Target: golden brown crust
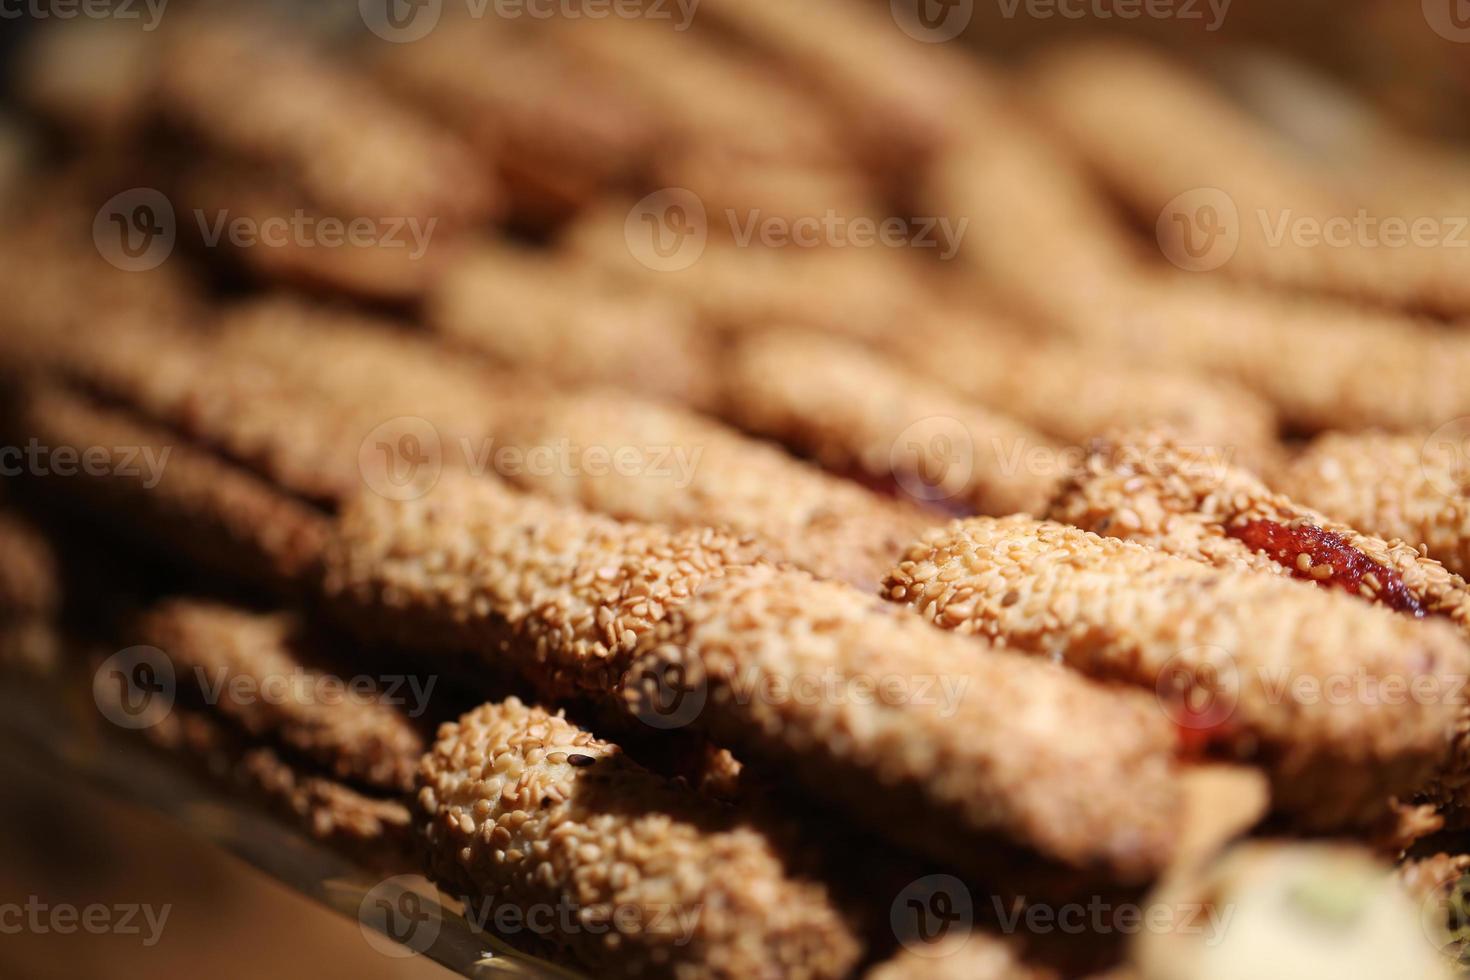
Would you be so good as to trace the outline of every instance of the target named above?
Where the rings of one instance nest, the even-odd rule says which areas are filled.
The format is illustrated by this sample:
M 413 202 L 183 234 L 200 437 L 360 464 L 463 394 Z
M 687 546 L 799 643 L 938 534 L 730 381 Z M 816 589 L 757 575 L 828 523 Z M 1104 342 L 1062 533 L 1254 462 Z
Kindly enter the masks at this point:
M 819 335 L 772 331 L 742 339 L 724 367 L 723 412 L 731 421 L 754 434 L 775 439 L 838 473 L 853 474 L 934 505 L 987 514 L 1040 513 L 1062 477 L 1063 454 L 1045 437 L 1009 417 L 937 390 L 934 385 L 854 343 Z
M 911 550 L 886 581 L 889 598 L 912 606 L 941 627 L 993 639 L 1017 650 L 1061 658 L 1081 671 L 1159 691 L 1161 713 L 1170 682 L 1215 698 L 1225 717 L 1210 720 L 1210 735 L 1265 766 L 1273 777 L 1274 805 L 1307 827 L 1324 828 L 1369 823 L 1383 815 L 1390 796 L 1418 789 L 1444 758 L 1448 733 L 1464 707 L 1453 702 L 1470 665 L 1470 652 L 1455 630 L 1440 622 L 1418 621 L 1309 584 L 1232 568 L 1218 568 L 1067 526 L 1019 518 L 974 518 L 934 532 Z M 1367 693 L 1330 694 L 1353 678 L 1367 683 Z M 1434 681 L 1432 693 L 1410 696 L 1410 683 Z M 1219 676 L 1218 690 L 1204 683 Z
M 858 959 L 859 946 L 821 886 L 793 877 L 770 842 L 756 830 L 732 822 L 728 814 L 685 788 L 640 769 L 617 749 L 554 715 L 512 699 L 500 704 L 488 704 L 441 728 L 438 741 L 421 764 L 415 818 L 432 876 L 449 890 L 490 906 L 571 910 L 571 915 L 543 919 L 564 924 L 538 935 L 534 926 L 508 938 L 555 949 L 565 958 L 606 975 L 694 978 L 771 976 L 844 977 Z
M 514 491 L 496 479 L 446 475 L 427 496 L 399 503 L 366 493 L 343 513 L 327 553 L 325 591 L 342 605 L 343 620 L 369 633 L 386 634 L 407 645 L 475 652 L 489 664 L 519 671 L 548 699 L 580 695 L 603 699 L 613 695 L 636 645 L 668 612 L 728 569 L 756 561 L 760 553 L 753 543 L 706 527 L 681 530 L 622 522 Z
M 193 682 L 197 695 L 252 738 L 267 738 L 308 759 L 335 778 L 389 791 L 407 792 L 412 786 L 414 769 L 426 743 L 421 733 L 376 680 L 364 677 L 348 680 L 323 669 L 307 651 L 304 623 L 288 614 L 257 614 L 211 602 L 172 599 L 148 610 L 137 622 L 140 640 L 165 652 L 182 682 Z
M 1249 521 L 1261 520 L 1283 525 L 1308 524 L 1330 532 L 1373 561 L 1396 572 L 1426 612 L 1446 615 L 1463 629 L 1470 629 L 1470 589 L 1461 578 L 1401 539 L 1384 540 L 1335 521 L 1269 489 L 1257 476 L 1231 464 L 1226 455 L 1205 447 L 1185 446 L 1169 433 L 1148 430 L 1094 443 L 1083 470 L 1056 498 L 1047 516 L 1101 534 L 1141 542 L 1159 550 L 1224 567 L 1239 567 L 1286 577 L 1301 569 L 1286 566 L 1266 552 L 1255 550 L 1235 533 Z
M 519 487 L 615 517 L 681 527 L 717 527 L 753 536 L 777 558 L 788 560 L 818 574 L 871 588 L 904 545 L 930 523 L 919 511 L 876 495 L 686 411 L 613 393 L 546 397 L 507 407 L 499 426 L 498 445 L 520 450 L 527 464 L 501 474 Z M 570 465 L 546 467 L 531 462 L 561 446 L 571 450 Z M 594 453 L 630 462 L 591 465 Z
M 195 565 L 277 593 L 296 593 L 318 566 L 327 530 L 326 516 L 233 465 L 179 440 L 177 434 L 138 422 L 122 412 L 102 406 L 63 387 L 50 385 L 30 388 L 19 417 L 19 428 L 50 451 L 65 447 L 82 454 L 101 453 L 103 465 L 93 473 L 43 476 L 49 488 L 93 509 L 93 517 L 104 516 L 151 550 L 162 549 Z
M 682 719 L 682 702 L 664 712 L 666 680 L 681 677 L 693 724 L 742 757 L 761 762 L 863 820 L 873 830 L 917 851 L 984 877 L 1006 870 L 1050 880 L 1044 887 L 1068 888 L 1088 879 L 1138 883 L 1162 867 L 1170 852 L 1179 799 L 1172 768 L 1173 736 L 1165 718 L 1142 696 L 1105 690 L 1061 669 L 945 635 L 913 616 L 840 583 L 821 582 L 800 571 L 756 568 L 730 573 L 672 612 L 647 641 L 629 673 L 628 699 L 642 715 Z
M 1431 435 L 1424 432 L 1399 435 L 1377 432 L 1326 434 L 1317 439 L 1278 470 L 1271 484 L 1287 495 L 1337 520 L 1387 539 L 1400 539 L 1425 549 L 1429 557 L 1442 562 L 1447 570 L 1460 576 L 1470 573 L 1470 498 L 1455 466 L 1458 447 L 1433 444 Z

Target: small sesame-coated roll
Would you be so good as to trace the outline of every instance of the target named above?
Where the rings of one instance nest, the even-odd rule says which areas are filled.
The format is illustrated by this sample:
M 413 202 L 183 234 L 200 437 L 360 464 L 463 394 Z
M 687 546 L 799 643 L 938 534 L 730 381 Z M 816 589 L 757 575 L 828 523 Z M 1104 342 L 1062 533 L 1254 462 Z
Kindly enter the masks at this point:
M 1017 518 L 973 518 L 934 532 L 914 547 L 887 579 L 887 594 L 944 628 L 988 638 L 1024 652 L 1062 659 L 1080 671 L 1157 691 L 1164 711 L 1175 693 L 1183 699 L 1170 713 L 1209 744 L 1259 762 L 1272 774 L 1274 806 L 1308 828 L 1325 829 L 1369 823 L 1385 814 L 1389 797 L 1421 787 L 1447 755 L 1450 732 L 1460 713 L 1457 680 L 1470 672 L 1470 650 L 1456 630 L 1444 623 L 1412 619 L 1302 582 L 1233 568 L 1221 568 L 1056 523 Z
M 354 627 L 413 647 L 474 652 L 492 665 L 511 668 L 527 677 L 543 697 L 587 696 L 605 700 L 614 694 L 635 646 L 667 612 L 693 595 L 708 580 L 758 559 L 753 543 L 704 526 L 677 530 L 620 521 L 515 491 L 496 479 L 447 474 L 426 496 L 398 503 L 367 492 L 345 510 L 327 552 L 325 589 L 341 606 L 342 619 Z
M 48 450 L 36 474 L 51 491 L 89 509 L 89 517 L 104 519 L 138 543 L 224 576 L 278 594 L 297 594 L 319 563 L 328 527 L 326 515 L 244 470 L 181 439 L 177 433 L 138 421 L 128 413 L 104 406 L 57 384 L 29 388 L 16 420 L 16 429 Z M 76 452 L 78 463 L 59 468 L 57 450 Z
M 1002 886 L 1062 892 L 1100 883 L 1138 884 L 1162 869 L 1171 853 L 1180 800 L 1172 762 L 1175 740 L 1167 720 L 1147 697 L 1106 689 L 1059 667 L 984 648 L 934 629 L 919 617 L 840 583 L 822 582 L 801 571 L 763 567 L 731 572 L 670 614 L 643 645 L 626 681 L 627 697 L 641 714 L 691 715 L 691 723 L 742 757 L 842 808 L 875 832 L 908 848 Z M 686 696 L 666 712 L 666 681 L 679 677 Z
M 1167 433 L 1145 432 L 1095 444 L 1082 470 L 1060 493 L 1047 516 L 1109 536 L 1142 542 L 1159 550 L 1221 566 L 1233 566 L 1309 580 L 1412 615 L 1443 614 L 1470 631 L 1470 590 L 1462 579 L 1403 540 L 1384 540 L 1334 521 L 1271 490 L 1253 474 L 1231 465 L 1227 455 L 1206 447 L 1186 447 Z
M 539 398 L 507 407 L 498 427 L 497 469 L 511 484 L 618 518 L 680 526 L 719 527 L 754 536 L 775 558 L 788 560 L 815 573 L 872 589 L 903 547 L 931 522 L 917 509 L 877 495 L 687 411 L 617 394 L 596 393 Z
M 426 300 L 426 318 L 431 329 L 447 339 L 488 356 L 496 364 L 572 388 L 596 383 L 694 404 L 709 398 L 716 362 L 710 334 L 697 326 L 692 306 L 645 289 L 622 287 L 590 268 L 559 253 L 540 252 L 507 244 L 484 242 L 454 261 L 436 282 Z
M 1061 478 L 1062 454 L 1050 440 L 1011 418 L 956 397 L 855 343 L 819 335 L 771 331 L 741 340 L 726 367 L 721 410 L 730 421 L 757 435 L 773 438 L 838 473 L 930 503 L 969 512 L 1004 514 L 1023 511 L 1039 514 Z
M 789 977 L 814 979 L 846 977 L 860 956 L 860 945 L 821 885 L 792 876 L 769 838 L 678 783 L 667 781 L 635 765 L 614 746 L 556 716 L 514 700 L 484 705 L 440 729 L 438 741 L 421 762 L 415 819 L 431 877 L 487 915 L 506 905 L 522 910 L 525 928 L 505 938 L 549 951 L 604 976 L 699 978 Z
M 1460 463 L 1462 448 L 1447 440 L 1442 444 L 1424 432 L 1400 435 L 1368 431 L 1360 434 L 1332 433 L 1321 436 L 1278 470 L 1271 484 L 1282 492 L 1335 519 L 1385 538 L 1399 539 L 1423 548 L 1450 571 L 1462 576 L 1470 573 L 1470 488 L 1465 484 Z
M 408 791 L 412 786 L 414 768 L 426 742 L 405 713 L 389 701 L 381 685 L 364 688 L 365 677 L 356 679 L 352 685 L 321 666 L 309 651 L 302 621 L 288 614 L 257 614 L 211 602 L 170 599 L 142 614 L 136 628 L 140 640 L 165 652 L 182 683 L 191 683 L 213 710 L 254 738 L 268 738 L 308 759 L 335 778 L 386 791 Z

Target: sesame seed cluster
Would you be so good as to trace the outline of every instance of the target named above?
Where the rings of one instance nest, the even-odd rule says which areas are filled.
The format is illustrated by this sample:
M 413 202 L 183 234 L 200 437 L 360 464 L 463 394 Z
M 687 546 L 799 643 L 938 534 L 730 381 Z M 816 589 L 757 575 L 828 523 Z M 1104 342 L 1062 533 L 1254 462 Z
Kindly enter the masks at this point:
M 1007 861 L 1006 848 L 1030 852 L 1080 878 L 1099 871 L 1123 881 L 1145 878 L 1168 858 L 1178 791 L 1171 766 L 1173 738 L 1165 720 L 1146 699 L 1104 690 L 1064 670 L 937 633 L 920 618 L 837 583 L 821 582 L 798 570 L 757 568 L 730 573 L 669 614 L 646 641 L 630 673 L 629 699 L 649 712 L 659 691 L 647 682 L 680 671 L 683 685 L 705 699 L 692 723 L 744 756 L 760 760 L 894 839 L 938 859 L 990 876 Z M 883 686 L 876 703 L 860 695 L 864 683 Z M 827 697 L 800 693 L 817 682 L 831 686 Z M 1078 737 L 1056 738 L 1059 725 Z
M 1187 691 L 1228 676 L 1216 691 L 1226 716 L 1210 724 L 1229 752 L 1260 761 L 1273 776 L 1273 802 L 1303 826 L 1326 829 L 1379 819 L 1390 795 L 1418 790 L 1444 760 L 1448 733 L 1461 711 L 1448 696 L 1391 705 L 1368 699 L 1340 703 L 1300 694 L 1301 688 L 1289 683 L 1273 689 L 1273 679 L 1361 674 L 1371 680 L 1439 678 L 1447 692 L 1470 665 L 1470 654 L 1456 631 L 1440 622 L 1419 622 L 1312 585 L 1170 555 L 1137 543 L 1098 536 L 1075 527 L 1018 516 L 1004 519 L 974 518 L 931 533 L 911 550 L 885 582 L 889 598 L 913 607 L 941 628 L 987 638 L 1008 648 L 1064 661 L 1084 673 L 1169 693 L 1164 680 L 1175 677 Z
M 681 977 L 842 977 L 856 964 L 859 944 L 817 884 L 791 877 L 766 836 L 733 820 L 730 813 L 642 769 L 612 746 L 556 715 L 513 699 L 483 706 L 441 729 L 438 740 L 422 761 L 415 813 L 435 878 L 463 894 L 523 908 L 570 905 L 573 925 L 545 939 L 585 967 L 626 975 Z M 615 916 L 638 920 L 638 929 L 610 929 Z
M 1279 468 L 1271 481 L 1281 492 L 1341 522 L 1388 539 L 1400 539 L 1423 548 L 1450 572 L 1463 577 L 1470 569 L 1470 498 L 1456 463 L 1458 448 L 1448 439 L 1444 447 L 1436 447 L 1429 432 L 1398 434 L 1370 432 L 1358 434 L 1334 433 L 1321 436 Z
M 402 503 L 365 493 L 344 512 L 326 558 L 325 592 L 348 607 L 342 619 L 368 632 L 384 631 L 417 648 L 437 641 L 450 650 L 472 651 L 489 663 L 518 670 L 547 698 L 580 694 L 604 699 L 615 691 L 637 642 L 674 608 L 728 570 L 757 561 L 761 553 L 752 541 L 701 526 L 679 530 L 617 521 L 567 505 L 531 497 L 492 479 L 446 475 L 428 495 Z

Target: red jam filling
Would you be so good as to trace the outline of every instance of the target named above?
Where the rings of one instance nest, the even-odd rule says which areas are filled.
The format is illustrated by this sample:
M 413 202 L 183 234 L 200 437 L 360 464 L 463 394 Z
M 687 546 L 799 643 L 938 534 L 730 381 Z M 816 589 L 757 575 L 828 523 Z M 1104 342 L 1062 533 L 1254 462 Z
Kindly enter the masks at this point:
M 1257 519 L 1227 529 L 1228 533 L 1289 569 L 1294 577 L 1314 581 L 1325 587 L 1334 587 L 1416 617 L 1425 616 L 1424 606 L 1411 592 L 1399 573 L 1370 558 L 1338 535 L 1311 524 L 1289 524 Z

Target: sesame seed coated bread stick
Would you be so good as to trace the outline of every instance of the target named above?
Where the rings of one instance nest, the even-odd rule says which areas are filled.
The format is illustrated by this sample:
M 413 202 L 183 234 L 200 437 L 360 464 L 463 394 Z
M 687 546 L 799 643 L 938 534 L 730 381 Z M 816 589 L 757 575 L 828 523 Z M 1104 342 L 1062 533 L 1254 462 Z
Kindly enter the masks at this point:
M 1201 373 L 1156 368 L 1110 354 L 1105 350 L 1022 334 L 1018 328 L 955 318 L 934 327 L 933 342 L 905 343 L 898 351 L 909 365 L 951 390 L 1006 413 L 1069 445 L 1083 445 L 1099 435 L 1122 428 L 1134 429 L 1148 425 L 1166 425 L 1188 443 L 1234 448 L 1241 459 L 1271 459 L 1276 451 L 1276 419 L 1270 404 L 1248 390 Z
M 1470 589 L 1462 579 L 1403 539 L 1385 540 L 1340 523 L 1271 490 L 1261 480 L 1213 451 L 1184 446 L 1167 434 L 1152 431 L 1096 442 L 1080 472 L 1054 500 L 1049 517 L 1101 534 L 1137 541 L 1165 552 L 1224 567 L 1236 567 L 1306 579 L 1412 615 L 1443 614 L 1464 629 L 1470 629 Z
M 288 760 L 270 746 L 252 744 L 211 713 L 177 705 L 141 732 L 149 743 L 192 764 L 208 776 L 302 828 L 311 838 L 351 855 L 369 866 L 396 869 L 412 866 L 411 816 L 408 807 L 398 799 L 373 796 Z M 97 687 L 97 697 L 122 698 L 120 688 L 105 684 Z
M 908 256 L 890 254 L 911 249 L 762 247 L 756 238 L 742 246 L 739 239 L 711 233 L 695 261 L 684 268 L 652 269 L 631 252 L 628 222 L 632 201 L 591 208 L 571 224 L 558 241 L 570 255 L 645 289 L 655 290 L 692 306 L 702 324 L 730 334 L 767 329 L 773 324 L 793 324 L 873 342 L 886 341 L 931 304 L 932 292 L 920 271 L 922 267 Z
M 1223 274 L 1378 303 L 1462 313 L 1470 308 L 1470 265 L 1461 249 L 1407 234 L 1414 218 L 1435 221 L 1432 211 L 1376 213 L 1373 194 L 1357 194 L 1245 111 L 1180 63 L 1142 47 L 1106 42 L 1067 47 L 1047 53 L 1027 72 L 1028 94 L 1141 220 L 1152 225 L 1177 200 L 1187 221 L 1158 225 L 1165 254 L 1180 255 L 1212 231 L 1239 236 L 1218 270 Z M 1378 222 L 1391 217 L 1403 230 Z
M 690 693 L 691 723 L 745 760 L 756 761 L 843 809 L 884 837 L 983 879 L 1007 870 L 1063 891 L 1089 880 L 1135 884 L 1147 880 L 1169 859 L 1179 800 L 1172 764 L 1174 738 L 1168 722 L 1146 697 L 1103 689 L 1058 667 L 968 644 L 845 584 L 819 581 L 798 570 L 757 568 L 729 573 L 668 614 L 629 671 L 628 698 L 641 714 L 665 712 L 663 681 L 683 675 L 679 688 Z
M 106 521 L 154 550 L 163 549 L 197 566 L 278 594 L 298 592 L 318 565 L 327 530 L 325 515 L 243 470 L 181 440 L 175 433 L 134 420 L 130 415 L 100 405 L 61 386 L 31 387 L 17 418 L 17 429 L 51 451 L 62 446 L 90 456 L 92 470 L 65 476 L 51 471 L 47 487 L 90 509 L 89 517 Z
M 900 550 L 930 522 L 919 510 L 878 496 L 692 413 L 623 395 L 595 393 L 541 398 L 508 406 L 497 427 L 498 444 L 525 452 L 525 465 L 499 467 L 501 475 L 518 487 L 618 518 L 685 527 L 720 527 L 752 536 L 776 558 L 788 560 L 818 574 L 872 588 Z M 567 449 L 566 465 L 543 465 L 538 458 L 555 458 L 559 447 Z
M 228 17 L 195 17 L 170 25 L 157 80 L 157 107 L 165 119 L 218 153 L 271 168 L 285 177 L 322 212 L 356 218 L 437 220 L 446 230 L 482 218 L 493 208 L 496 193 L 491 176 L 454 136 L 383 98 L 370 77 L 316 49 L 298 33 L 270 29 L 256 19 Z
M 426 741 L 403 712 L 387 700 L 381 686 L 348 688 L 343 680 L 323 668 L 310 653 L 303 622 L 288 614 L 258 614 L 203 600 L 169 600 L 140 615 L 136 630 L 140 640 L 165 652 L 182 682 L 196 682 L 200 694 L 208 698 L 212 690 L 222 692 L 210 707 L 253 738 L 267 738 L 308 759 L 335 778 L 384 791 L 407 791 L 412 788 L 414 770 Z M 249 696 L 237 698 L 230 693 L 242 684 Z
M 958 130 L 955 109 L 980 82 L 980 72 L 962 58 L 951 58 L 942 45 L 928 44 L 905 33 L 886 11 L 856 7 L 829 0 L 795 6 L 777 0 L 706 0 L 700 7 L 699 30 L 709 25 L 763 53 L 782 72 L 794 77 L 831 107 L 844 125 L 854 153 L 877 173 L 893 173 L 895 168 L 925 160 L 953 139 Z
M 886 580 L 887 594 L 944 628 L 987 638 L 1017 650 L 1062 659 L 1083 673 L 1138 685 L 1204 707 L 1196 714 L 1174 711 L 1182 726 L 1265 767 L 1273 778 L 1273 804 L 1306 828 L 1327 829 L 1371 822 L 1384 814 L 1390 796 L 1416 790 L 1446 757 L 1450 731 L 1463 709 L 1454 703 L 1455 680 L 1470 670 L 1470 652 L 1456 630 L 1438 621 L 1417 621 L 1305 583 L 1233 568 L 1220 568 L 1053 522 L 1015 518 L 972 518 L 933 532 L 913 548 Z M 1411 697 L 1318 697 L 1296 680 L 1325 685 L 1340 677 L 1360 677 L 1375 690 L 1427 681 L 1437 686 L 1433 696 Z
M 1470 337 L 1409 316 L 1380 312 L 1352 304 L 1238 287 L 1180 273 L 1110 279 L 1070 296 L 1068 308 L 1052 321 L 1069 337 L 1145 363 L 1222 376 L 1256 392 L 1274 405 L 1284 425 L 1299 433 L 1379 427 L 1395 430 L 1431 429 L 1470 411 L 1470 395 L 1462 381 L 1470 362 Z
M 475 904 L 570 910 L 570 916 L 548 916 L 545 930 L 526 929 L 508 938 L 534 942 L 605 976 L 746 978 L 751 977 L 840 978 L 854 968 L 861 949 L 821 885 L 792 877 L 772 843 L 757 830 L 732 822 L 730 814 L 684 787 L 643 770 L 612 746 L 556 716 L 514 700 L 485 705 L 442 727 L 437 741 L 421 763 L 414 819 L 432 878 Z
M 773 438 L 830 469 L 927 501 L 979 513 L 1041 512 L 1061 477 L 1058 449 L 1050 440 L 1009 417 L 950 395 L 872 351 L 839 338 L 773 330 L 741 340 L 724 366 L 723 413 L 730 421 L 757 435 Z M 1029 465 L 1037 452 L 1049 455 L 1050 465 Z
M 631 183 L 645 170 L 660 133 L 645 104 L 603 72 L 565 56 L 554 45 L 559 32 L 543 24 L 529 31 L 492 19 L 473 20 L 445 10 L 443 19 L 425 36 L 407 44 L 373 45 L 366 60 L 383 84 L 455 132 L 503 180 L 517 217 L 540 221 L 588 203 L 602 191 Z M 617 18 L 593 24 L 597 32 L 615 29 Z
M 493 363 L 571 387 L 597 383 L 695 405 L 710 398 L 716 362 L 710 336 L 696 324 L 694 308 L 678 300 L 668 300 L 652 290 L 623 288 L 584 265 L 556 253 L 537 252 L 511 245 L 485 242 L 447 267 L 426 298 L 427 324 L 442 337 L 489 356 Z
M 1470 494 L 1463 478 L 1463 450 L 1450 438 L 1440 440 L 1425 432 L 1398 435 L 1379 432 L 1324 434 L 1277 470 L 1271 484 L 1283 493 L 1342 522 L 1386 538 L 1402 540 L 1425 549 L 1429 557 L 1441 561 L 1448 570 L 1462 577 L 1470 572 Z
M 343 606 L 342 619 L 360 629 L 413 647 L 475 652 L 487 662 L 519 670 L 547 699 L 581 695 L 604 700 L 614 695 L 636 644 L 666 613 L 731 568 L 757 561 L 759 552 L 752 542 L 709 528 L 670 529 L 618 521 L 516 491 L 496 479 L 447 474 L 427 495 L 400 503 L 366 492 L 343 512 L 326 555 L 325 591 Z

